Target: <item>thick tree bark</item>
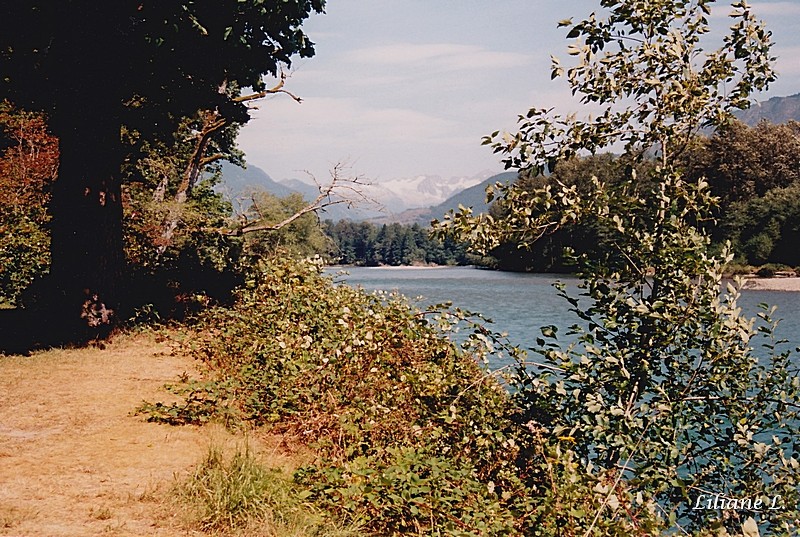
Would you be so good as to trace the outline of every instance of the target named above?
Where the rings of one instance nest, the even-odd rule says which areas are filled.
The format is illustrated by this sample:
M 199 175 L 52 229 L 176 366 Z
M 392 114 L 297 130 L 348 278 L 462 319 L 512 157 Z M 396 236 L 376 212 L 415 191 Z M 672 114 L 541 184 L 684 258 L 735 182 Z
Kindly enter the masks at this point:
M 79 343 L 108 334 L 119 318 L 124 300 L 123 291 L 124 257 L 122 227 L 121 168 L 123 160 L 120 134 L 123 86 L 120 81 L 119 66 L 125 57 L 120 46 L 123 41 L 120 26 L 109 23 L 110 8 L 103 2 L 86 6 L 69 31 L 57 32 L 50 44 L 51 78 L 59 81 L 58 92 L 51 95 L 50 126 L 60 145 L 60 161 L 57 179 L 53 185 L 51 201 L 51 269 L 47 279 L 33 291 L 33 303 L 28 309 L 33 319 L 34 343 L 46 344 L 69 342 Z
M 120 170 L 122 161 L 121 154 L 119 120 L 111 113 L 98 112 L 97 108 L 93 111 L 85 110 L 58 132 L 61 158 L 58 178 L 54 186 L 51 208 L 53 213 L 51 250 L 52 258 L 50 282 L 45 291 L 51 296 L 40 297 L 43 314 L 52 319 L 54 326 L 63 327 L 66 339 L 77 340 L 101 336 L 112 328 L 119 318 L 125 299 L 123 292 L 124 258 L 122 228 L 122 212 Z

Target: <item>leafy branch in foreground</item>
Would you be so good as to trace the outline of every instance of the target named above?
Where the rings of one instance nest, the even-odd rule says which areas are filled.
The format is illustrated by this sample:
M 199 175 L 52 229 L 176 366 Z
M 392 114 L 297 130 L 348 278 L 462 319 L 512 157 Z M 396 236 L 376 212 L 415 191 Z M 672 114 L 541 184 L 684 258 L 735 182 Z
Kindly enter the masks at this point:
M 592 221 L 610 247 L 598 256 L 580 258 L 581 297 L 559 290 L 577 317 L 567 345 L 558 340 L 556 327 L 545 327 L 534 351 L 543 356 L 546 368 L 519 367 L 515 397 L 530 417 L 554 437 L 574 440 L 571 451 L 589 471 L 615 475 L 641 503 L 651 501 L 672 528 L 686 532 L 726 530 L 757 534 L 754 523 L 775 536 L 797 534 L 800 470 L 800 382 L 796 363 L 772 339 L 772 316 L 763 313 L 759 324 L 743 315 L 738 305 L 739 291 L 734 284 L 721 293 L 722 269 L 732 259 L 727 250 L 714 256 L 707 231 L 715 202 L 703 178 L 691 183 L 684 180 L 678 157 L 699 128 L 725 124 L 734 109 L 747 107 L 751 93 L 766 88 L 775 78 L 771 65 L 769 34 L 744 0 L 731 3 L 733 21 L 719 48 L 708 53 L 700 46 L 708 41 L 711 0 L 642 2 L 603 0 L 602 11 L 578 23 L 562 21 L 577 42 L 568 49 L 576 63 L 567 70 L 554 58 L 552 77 L 564 76 L 584 104 L 601 108 L 593 120 L 559 116 L 537 108 L 520 117 L 518 133 L 489 136 L 483 141 L 505 156 L 505 166 L 536 175 L 584 153 L 622 146 L 630 165 L 622 177 L 592 179 L 592 190 L 579 193 L 574 185 L 552 182 L 533 189 L 499 185 L 487 193 L 503 202 L 504 216 L 453 214 L 438 226 L 441 233 L 464 236 L 480 252 L 511 240 L 525 247 L 564 225 Z M 744 508 L 694 507 L 714 495 L 743 501 Z M 643 178 L 637 176 L 635 164 L 652 157 L 655 161 Z M 774 510 L 753 508 L 756 499 L 768 506 L 776 497 L 781 504 Z M 586 535 L 603 519 L 597 512 Z M 765 347 L 755 348 L 761 336 L 767 336 Z

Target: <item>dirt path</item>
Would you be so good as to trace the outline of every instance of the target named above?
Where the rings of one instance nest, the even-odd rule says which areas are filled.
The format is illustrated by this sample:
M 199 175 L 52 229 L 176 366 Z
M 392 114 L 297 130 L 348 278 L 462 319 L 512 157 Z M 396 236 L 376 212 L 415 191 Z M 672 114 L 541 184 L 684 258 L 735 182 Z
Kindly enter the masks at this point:
M 202 459 L 213 436 L 225 436 L 224 432 L 214 428 L 174 427 L 147 423 L 131 412 L 144 400 L 169 400 L 163 386 L 185 371 L 192 373 L 195 366 L 189 358 L 170 356 L 168 347 L 147 336 L 125 337 L 117 339 L 105 349 L 55 350 L 24 357 L 0 357 L 0 535 L 43 537 L 105 535 L 136 536 L 176 536 L 193 534 L 181 526 L 182 521 L 164 501 L 176 475 L 185 472 Z

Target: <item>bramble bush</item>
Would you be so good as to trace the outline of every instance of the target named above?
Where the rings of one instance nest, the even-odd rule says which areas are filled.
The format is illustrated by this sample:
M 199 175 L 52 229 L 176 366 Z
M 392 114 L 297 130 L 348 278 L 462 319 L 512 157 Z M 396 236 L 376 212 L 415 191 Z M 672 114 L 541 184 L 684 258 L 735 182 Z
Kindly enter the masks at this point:
M 335 517 L 381 535 L 578 535 L 591 525 L 610 534 L 648 535 L 660 523 L 647 502 L 636 503 L 623 482 L 614 484 L 612 475 L 593 472 L 577 463 L 570 441 L 549 437 L 519 410 L 496 374 L 489 374 L 478 362 L 492 352 L 516 353 L 503 340 L 459 310 L 419 310 L 397 295 L 369 293 L 340 284 L 321 274 L 319 263 L 272 259 L 254 274 L 232 307 L 207 310 L 182 344 L 209 367 L 210 380 L 199 387 L 203 409 L 228 419 L 235 414 L 241 423 L 260 426 L 311 446 L 318 457 L 294 476 L 307 500 L 328 510 Z M 177 404 L 170 408 L 162 405 L 151 417 L 177 423 L 184 407 L 196 420 L 198 408 Z M 616 501 L 597 522 L 590 516 L 600 509 L 611 490 Z M 457 322 L 469 333 L 456 343 L 445 336 L 455 331 Z
M 455 523 L 443 514 L 460 521 L 466 518 L 459 508 L 482 514 L 482 524 L 511 524 L 510 519 L 489 515 L 501 512 L 500 485 L 504 466 L 510 466 L 518 446 L 504 441 L 513 428 L 508 398 L 498 382 L 484 377 L 477 363 L 440 335 L 434 323 L 450 324 L 443 314 L 427 316 L 411 308 L 402 298 L 390 295 L 373 295 L 339 284 L 320 274 L 320 265 L 305 262 L 271 261 L 241 290 L 235 307 L 215 309 L 203 314 L 197 337 L 187 340 L 196 356 L 201 357 L 222 380 L 233 379 L 237 410 L 243 420 L 288 434 L 314 445 L 321 457 L 316 465 L 302 470 L 298 476 L 318 501 L 333 510 L 364 520 L 380 531 L 430 525 L 431 516 L 444 527 Z M 387 490 L 369 495 L 369 475 L 381 474 Z M 490 492 L 485 483 L 496 478 L 498 490 Z

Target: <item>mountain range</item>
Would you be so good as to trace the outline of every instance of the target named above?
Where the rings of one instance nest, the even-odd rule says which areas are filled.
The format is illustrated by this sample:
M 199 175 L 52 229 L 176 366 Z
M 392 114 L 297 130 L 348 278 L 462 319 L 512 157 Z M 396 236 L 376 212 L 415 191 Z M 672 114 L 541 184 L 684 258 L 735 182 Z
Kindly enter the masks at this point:
M 319 194 L 319 190 L 315 185 L 295 179 L 276 181 L 260 167 L 250 164 L 244 168 L 225 162 L 222 166 L 222 182 L 215 188 L 233 203 L 235 208 L 246 205 L 249 193 L 253 191 L 262 190 L 279 197 L 285 197 L 293 193 L 299 193 L 308 201 L 314 200 Z M 357 214 L 343 204 L 330 206 L 320 216 L 321 218 L 334 220 L 347 219 L 363 219 L 377 216 L 382 214 L 375 210 L 365 209 Z
M 371 222 L 379 224 L 386 223 L 418 224 L 423 225 L 427 224 L 434 219 L 440 219 L 451 210 L 457 211 L 459 206 L 472 207 L 475 213 L 488 212 L 489 205 L 486 201 L 486 195 L 485 191 L 488 186 L 497 183 L 506 183 L 514 181 L 517 176 L 517 172 L 503 172 L 489 177 L 483 181 L 458 192 L 436 205 L 427 207 L 408 209 L 402 212 L 370 219 Z
M 426 217 L 411 218 L 409 214 L 427 215 L 433 208 L 446 203 L 451 198 L 464 201 L 464 192 L 480 192 L 479 196 L 473 194 L 470 198 L 482 203 L 486 184 L 493 182 L 494 175 L 487 170 L 472 176 L 455 176 L 446 178 L 436 175 L 420 175 L 408 178 L 399 178 L 365 185 L 361 190 L 365 196 L 374 202 L 350 209 L 344 204 L 333 205 L 325 209 L 319 216 L 323 219 L 373 220 L 377 222 L 416 221 L 422 222 Z M 236 204 L 236 200 L 246 200 L 249 191 L 261 189 L 280 197 L 296 192 L 302 194 L 306 200 L 314 200 L 320 193 L 316 185 L 298 179 L 274 180 L 263 169 L 249 164 L 245 169 L 225 162 L 222 172 L 222 182 L 217 188 Z M 458 200 L 453 207 L 458 207 Z
M 772 123 L 778 124 L 790 121 L 800 121 L 800 93 L 786 97 L 774 97 L 764 102 L 756 103 L 748 109 L 737 112 L 735 115 L 740 121 L 750 126 L 754 126 L 762 120 L 766 120 Z
M 487 170 L 472 176 L 455 176 L 447 178 L 437 175 L 421 175 L 405 178 L 396 178 L 378 182 L 364 187 L 363 193 L 376 204 L 349 209 L 345 204 L 332 205 L 319 215 L 323 219 L 369 220 L 375 223 L 413 223 L 426 224 L 435 218 L 439 219 L 451 209 L 457 209 L 459 205 L 471 206 L 475 212 L 483 212 L 489 209 L 485 201 L 485 188 L 492 183 L 513 181 L 517 175 L 513 172 L 493 174 Z M 242 168 L 226 163 L 223 167 L 223 183 L 217 188 L 233 200 L 245 198 L 248 191 L 254 189 L 262 189 L 282 198 L 296 191 L 309 201 L 314 199 L 320 194 L 316 185 L 297 179 L 274 180 L 262 169 L 253 165 Z M 774 97 L 735 114 L 740 121 L 752 126 L 765 119 L 774 123 L 781 123 L 791 120 L 800 121 L 800 93 L 786 97 Z

